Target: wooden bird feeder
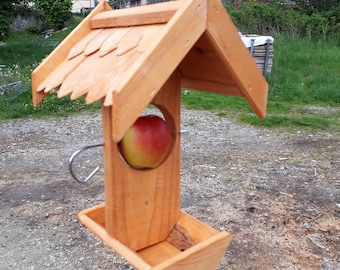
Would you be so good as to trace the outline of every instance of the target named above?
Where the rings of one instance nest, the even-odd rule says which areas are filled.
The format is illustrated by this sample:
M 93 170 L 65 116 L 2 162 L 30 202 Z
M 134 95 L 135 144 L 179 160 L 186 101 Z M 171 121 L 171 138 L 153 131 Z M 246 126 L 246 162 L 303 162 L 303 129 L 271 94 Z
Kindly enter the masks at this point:
M 226 231 L 220 232 L 199 221 L 180 210 L 180 100 L 182 87 L 198 90 L 245 97 L 259 118 L 264 118 L 266 109 L 268 85 L 239 36 L 238 32 L 221 3 L 217 0 L 182 0 L 113 11 L 104 0 L 95 8 L 32 73 L 33 102 L 35 106 L 49 93 L 57 91 L 59 97 L 70 95 L 72 100 L 85 95 L 86 104 L 101 100 L 102 111 L 104 150 L 104 184 L 105 202 L 92 208 L 81 211 L 78 215 L 79 220 L 103 241 L 138 269 L 215 269 L 233 237 Z M 170 152 L 164 162 L 157 169 L 145 170 L 137 170 L 130 167 L 123 161 L 118 149 L 118 143 L 126 132 L 149 104 L 155 105 L 163 114 L 166 121 L 172 132 L 172 143 Z

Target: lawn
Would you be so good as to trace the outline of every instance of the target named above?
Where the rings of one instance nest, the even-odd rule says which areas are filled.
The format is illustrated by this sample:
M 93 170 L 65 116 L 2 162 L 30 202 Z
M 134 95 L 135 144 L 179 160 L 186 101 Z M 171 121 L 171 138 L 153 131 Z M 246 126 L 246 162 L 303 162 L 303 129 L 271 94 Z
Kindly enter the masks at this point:
M 274 59 L 272 73 L 265 75 L 269 85 L 269 94 L 266 120 L 259 120 L 252 111 L 245 99 L 183 89 L 182 94 L 182 102 L 187 108 L 210 110 L 223 117 L 233 117 L 242 122 L 250 124 L 276 128 L 294 127 L 298 126 L 319 129 L 334 129 L 339 128 L 340 112 L 339 108 L 340 100 L 340 55 L 338 45 L 331 43 L 319 42 L 283 36 L 276 36 L 274 43 Z M 65 30 L 52 35 L 51 37 L 12 35 L 5 45 L 0 46 L 0 102 L 0 119 L 31 117 L 39 117 L 49 115 L 53 116 L 58 115 L 63 116 L 76 112 L 87 110 L 96 110 L 100 108 L 100 104 L 96 103 L 90 106 L 85 106 L 83 99 L 72 101 L 68 98 L 59 99 L 54 95 L 50 95 L 36 108 L 32 107 L 31 96 L 31 84 L 30 77 L 33 70 L 59 43 L 63 39 L 69 34 L 70 30 Z

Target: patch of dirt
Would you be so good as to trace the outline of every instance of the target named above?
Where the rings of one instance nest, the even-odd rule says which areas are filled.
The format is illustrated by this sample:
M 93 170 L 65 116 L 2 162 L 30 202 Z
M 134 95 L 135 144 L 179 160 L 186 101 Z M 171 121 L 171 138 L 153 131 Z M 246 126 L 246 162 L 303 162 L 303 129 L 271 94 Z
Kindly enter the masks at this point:
M 219 269 L 340 269 L 340 131 L 330 133 L 324 130 L 319 132 L 297 130 L 288 132 L 276 131 L 239 124 L 225 117 L 221 118 L 210 112 L 182 109 L 181 160 L 181 209 L 218 230 L 227 230 L 233 234 L 233 240 L 220 263 Z M 101 143 L 101 116 L 99 112 L 60 118 L 53 118 L 0 121 L 0 207 L 1 211 L 0 228 L 0 264 L 2 269 L 134 269 L 76 220 L 76 216 L 79 211 L 104 202 L 102 169 L 85 185 L 72 180 L 68 170 L 68 161 L 72 153 L 83 146 Z M 98 165 L 103 169 L 102 148 L 85 151 L 76 164 L 76 172 L 79 177 L 85 176 Z

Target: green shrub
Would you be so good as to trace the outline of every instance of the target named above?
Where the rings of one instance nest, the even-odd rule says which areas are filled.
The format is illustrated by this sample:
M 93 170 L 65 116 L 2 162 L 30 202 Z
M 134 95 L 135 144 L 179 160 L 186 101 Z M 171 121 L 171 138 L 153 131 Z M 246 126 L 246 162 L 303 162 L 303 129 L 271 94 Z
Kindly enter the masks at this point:
M 24 34 L 29 35 L 36 35 L 40 34 L 40 30 L 38 26 L 34 25 L 30 25 L 26 26 L 24 30 Z
M 244 34 L 275 35 L 282 34 L 296 37 L 313 39 L 316 40 L 321 39 L 324 41 L 331 39 L 338 40 L 340 31 L 340 7 L 327 11 L 321 11 L 307 12 L 304 10 L 294 9 L 290 6 L 277 3 L 272 4 L 268 3 L 250 2 L 244 4 L 239 8 L 235 8 L 231 5 L 227 5 L 226 9 L 240 32 Z
M 46 16 L 46 19 L 49 26 L 57 30 L 61 29 L 65 27 L 65 23 L 71 18 L 72 14 L 71 15 L 72 0 L 61 0 L 57 1 L 53 0 L 35 0 L 35 4 L 37 8 L 43 10 Z
M 1 0 L 0 3 L 0 41 L 5 40 L 5 39 L 8 35 L 10 31 L 10 25 L 14 16 L 14 10 L 12 6 L 12 1 L 8 0 Z

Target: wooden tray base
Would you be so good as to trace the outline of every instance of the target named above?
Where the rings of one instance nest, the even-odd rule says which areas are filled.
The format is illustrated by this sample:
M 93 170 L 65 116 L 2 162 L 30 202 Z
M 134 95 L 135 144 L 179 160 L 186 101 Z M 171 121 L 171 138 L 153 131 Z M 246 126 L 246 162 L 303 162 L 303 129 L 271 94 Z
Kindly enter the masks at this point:
M 232 235 L 226 231 L 220 232 L 214 229 L 181 211 L 180 218 L 166 239 L 154 245 L 135 251 L 120 242 L 108 234 L 105 228 L 105 204 L 103 204 L 81 211 L 78 215 L 78 219 L 99 238 L 137 269 L 150 269 L 154 270 L 161 269 L 187 270 L 191 269 L 200 270 L 216 269 L 232 238 Z

